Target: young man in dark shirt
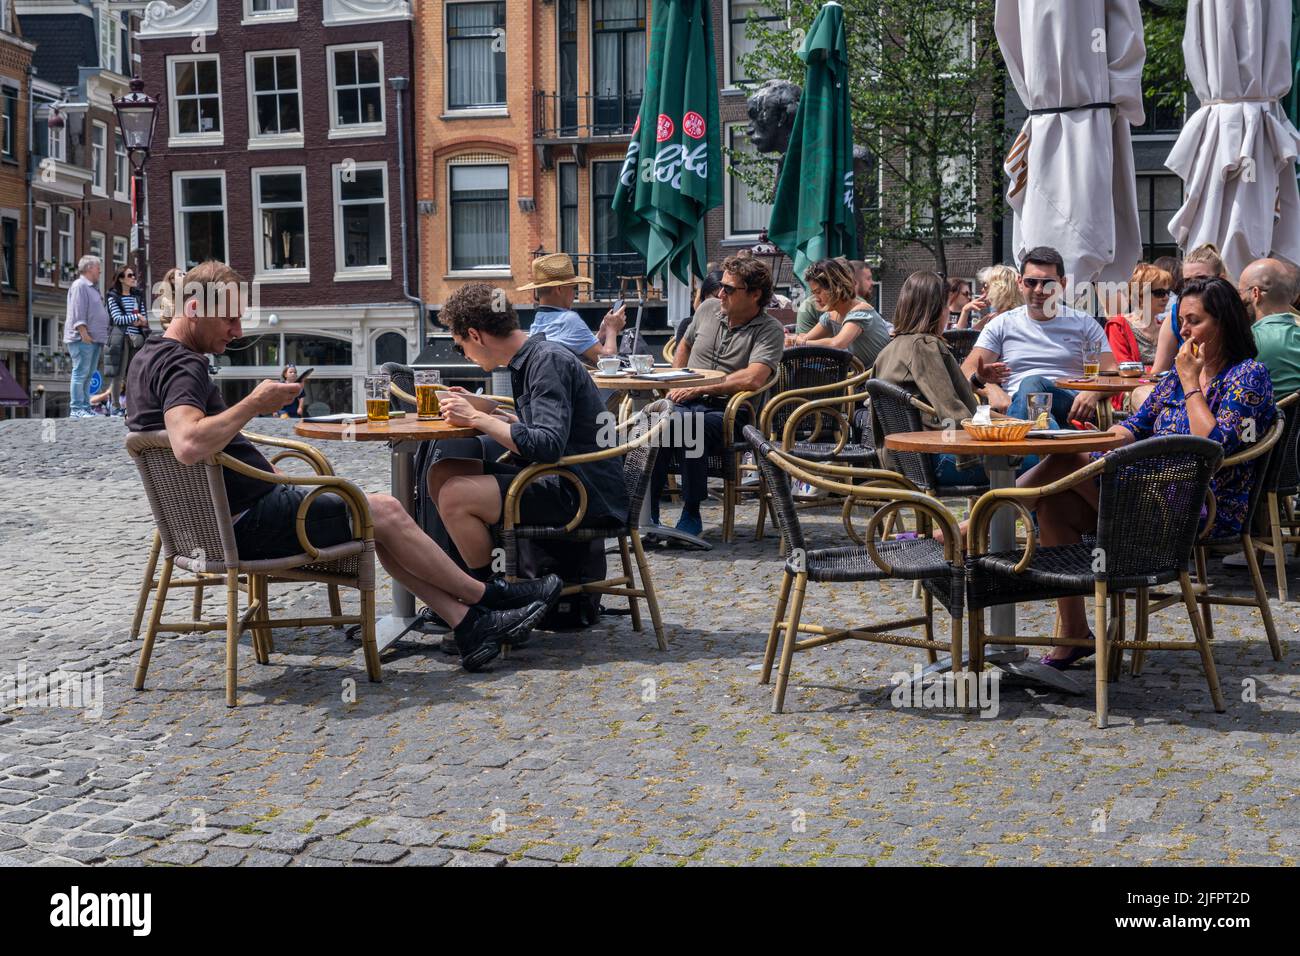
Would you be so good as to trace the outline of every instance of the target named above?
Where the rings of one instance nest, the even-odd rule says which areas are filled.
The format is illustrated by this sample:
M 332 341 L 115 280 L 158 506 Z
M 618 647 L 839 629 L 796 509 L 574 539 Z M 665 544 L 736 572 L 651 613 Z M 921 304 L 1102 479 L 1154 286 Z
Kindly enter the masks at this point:
M 261 471 L 275 470 L 240 430 L 254 417 L 273 414 L 300 393 L 300 384 L 263 380 L 246 398 L 229 408 L 209 375 L 207 353 L 220 354 L 242 334 L 241 277 L 223 263 L 207 262 L 192 269 L 162 294 L 165 301 L 173 292 L 180 303 L 163 336 L 152 336 L 130 365 L 128 428 L 132 431 L 167 430 L 174 455 L 184 464 L 196 464 L 222 451 Z M 414 522 L 399 502 L 390 495 L 369 495 L 377 556 L 385 569 L 451 625 L 466 670 L 478 670 L 499 653 L 501 647 L 525 636 L 558 597 L 562 584 L 556 576 L 508 585 L 503 581 L 481 582 L 465 574 Z M 293 486 L 272 484 L 228 471 L 223 473 L 240 557 L 252 559 L 288 556 L 301 551 L 295 530 L 296 512 L 307 491 Z M 325 494 L 314 500 L 308 512 L 306 534 L 317 547 L 328 547 L 352 538 L 349 512 L 341 497 Z
M 522 466 L 602 450 L 597 438 L 606 409 L 585 366 L 567 347 L 521 331 L 514 308 L 488 283 L 470 283 L 451 295 L 438 318 L 451 331 L 455 349 L 485 370 L 509 367 L 518 414 L 478 411 L 463 393 L 443 392 L 442 409 L 450 422 L 472 426 L 482 431 L 486 448 L 500 447 L 511 453 L 511 462 L 499 463 L 487 452 L 480 459 L 444 458 L 429 468 L 430 495 L 471 574 L 481 578 L 490 575 L 492 527 L 501 520 L 505 493 Z M 619 525 L 626 521 L 628 504 L 621 459 L 613 458 L 573 467 L 587 494 L 586 526 Z M 536 480 L 526 488 L 520 505 L 523 524 L 565 524 L 578 512 L 578 493 L 569 481 L 555 474 Z

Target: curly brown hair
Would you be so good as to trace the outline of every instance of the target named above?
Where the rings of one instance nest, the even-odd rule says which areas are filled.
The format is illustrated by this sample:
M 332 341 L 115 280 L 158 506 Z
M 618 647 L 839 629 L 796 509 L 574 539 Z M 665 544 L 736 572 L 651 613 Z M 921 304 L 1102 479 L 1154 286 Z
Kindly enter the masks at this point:
M 473 329 L 491 336 L 504 337 L 519 329 L 518 316 L 503 290 L 483 282 L 473 282 L 462 287 L 451 295 L 438 315 L 438 321 L 458 338 L 466 338 L 468 330 Z
M 773 284 L 771 273 L 767 266 L 757 257 L 750 255 L 734 255 L 723 261 L 722 270 L 743 280 L 747 290 L 759 292 L 758 305 L 760 311 L 766 308 L 772 296 Z

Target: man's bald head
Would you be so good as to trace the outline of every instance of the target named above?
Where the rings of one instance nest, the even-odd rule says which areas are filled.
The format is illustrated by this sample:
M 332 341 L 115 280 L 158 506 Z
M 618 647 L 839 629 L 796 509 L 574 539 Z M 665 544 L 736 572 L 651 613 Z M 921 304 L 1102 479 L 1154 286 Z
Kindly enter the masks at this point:
M 1254 317 L 1258 319 L 1273 314 L 1288 311 L 1300 290 L 1300 270 L 1293 264 L 1275 258 L 1264 258 L 1252 262 L 1242 271 L 1239 282 L 1239 291 L 1248 307 L 1253 307 Z

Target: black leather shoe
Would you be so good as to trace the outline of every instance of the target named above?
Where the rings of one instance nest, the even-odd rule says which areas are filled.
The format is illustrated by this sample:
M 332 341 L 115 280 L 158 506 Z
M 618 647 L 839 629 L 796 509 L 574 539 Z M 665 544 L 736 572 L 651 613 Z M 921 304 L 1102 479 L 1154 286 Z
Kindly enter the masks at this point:
M 462 666 L 469 672 L 479 671 L 498 655 L 502 645 L 517 645 L 547 613 L 547 605 L 538 600 L 524 607 L 505 610 L 485 610 L 478 606 L 470 608 L 465 618 L 453 633 L 461 658 Z
M 563 589 L 563 580 L 553 573 L 537 579 L 508 582 L 503 578 L 495 577 L 486 582 L 484 594 L 477 606 L 491 610 L 504 610 L 522 607 L 539 601 L 545 604 L 548 610 L 554 607 Z

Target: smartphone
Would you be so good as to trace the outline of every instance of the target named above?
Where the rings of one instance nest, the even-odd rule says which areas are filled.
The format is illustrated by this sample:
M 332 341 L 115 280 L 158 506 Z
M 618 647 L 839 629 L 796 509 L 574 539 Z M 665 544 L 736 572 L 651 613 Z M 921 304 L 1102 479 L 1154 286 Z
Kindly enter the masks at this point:
M 300 373 L 297 380 L 297 384 L 303 384 L 314 371 L 314 367 L 311 367 Z
M 625 306 L 625 300 L 621 298 L 615 302 L 610 311 L 617 311 L 621 309 Z

